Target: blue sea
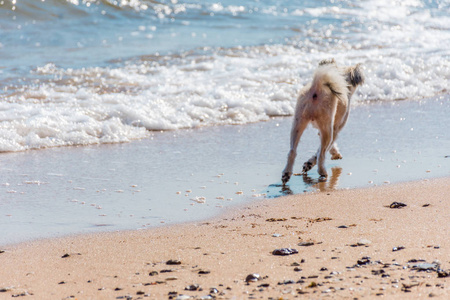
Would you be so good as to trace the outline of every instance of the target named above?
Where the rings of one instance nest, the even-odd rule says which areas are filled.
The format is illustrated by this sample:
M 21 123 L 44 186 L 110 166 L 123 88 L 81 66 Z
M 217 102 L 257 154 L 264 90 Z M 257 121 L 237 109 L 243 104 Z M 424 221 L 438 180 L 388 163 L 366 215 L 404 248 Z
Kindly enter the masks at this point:
M 0 233 L 0 244 L 51 236 L 102 230 L 133 229 L 209 217 L 228 205 L 248 199 L 300 192 L 318 184 L 316 177 L 291 182 L 291 190 L 281 190 L 279 179 L 288 150 L 290 120 L 300 88 L 307 83 L 320 60 L 331 58 L 344 65 L 362 63 L 367 82 L 352 97 L 355 116 L 350 118 L 348 136 L 342 135 L 344 161 L 330 164 L 341 178 L 337 188 L 360 186 L 448 175 L 449 135 L 446 126 L 450 109 L 450 0 L 369 1 L 325 0 L 290 1 L 260 0 L 241 1 L 173 0 L 0 0 Z M 307 146 L 303 159 L 313 154 L 318 141 L 315 133 L 305 139 L 315 146 Z M 358 131 L 361 127 L 351 119 L 364 123 L 365 132 Z

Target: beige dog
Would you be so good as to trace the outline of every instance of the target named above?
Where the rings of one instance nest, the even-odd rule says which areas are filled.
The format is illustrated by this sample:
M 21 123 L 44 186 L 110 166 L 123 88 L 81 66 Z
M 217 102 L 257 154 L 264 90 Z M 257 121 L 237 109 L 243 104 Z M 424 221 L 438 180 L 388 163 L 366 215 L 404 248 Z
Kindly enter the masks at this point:
M 291 134 L 290 147 L 286 166 L 282 174 L 282 180 L 283 184 L 289 181 L 293 171 L 293 167 L 300 138 L 310 121 L 314 127 L 318 129 L 321 141 L 320 146 L 316 154 L 303 164 L 303 173 L 306 173 L 318 163 L 319 180 L 325 181 L 327 177 L 327 173 L 324 162 L 326 152 L 329 150 L 333 160 L 342 158 L 335 142 L 339 133 L 346 123 L 349 115 L 350 107 L 350 99 L 357 87 L 364 82 L 364 77 L 359 64 L 352 67 L 341 67 L 336 65 L 334 59 L 321 61 L 314 75 L 313 81 L 302 89 L 298 98 Z

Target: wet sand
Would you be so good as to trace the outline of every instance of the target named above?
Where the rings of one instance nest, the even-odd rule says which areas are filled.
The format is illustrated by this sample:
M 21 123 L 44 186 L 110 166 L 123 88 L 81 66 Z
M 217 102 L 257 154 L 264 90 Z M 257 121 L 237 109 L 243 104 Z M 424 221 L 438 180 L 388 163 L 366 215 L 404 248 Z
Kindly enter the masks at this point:
M 0 299 L 8 299 L 13 296 L 29 299 L 186 299 L 193 297 L 200 299 L 289 299 L 349 298 L 422 299 L 430 297 L 447 300 L 450 296 L 450 277 L 446 277 L 450 268 L 450 201 L 450 177 L 362 189 L 331 191 L 262 200 L 239 207 L 211 220 L 144 230 L 86 235 L 38 241 L 2 247 L 0 255 Z M 281 248 L 297 249 L 298 253 L 285 256 L 273 255 L 273 250 Z M 408 205 L 400 208 L 389 208 L 394 201 Z M 249 274 L 256 274 L 256 282 L 245 282 Z

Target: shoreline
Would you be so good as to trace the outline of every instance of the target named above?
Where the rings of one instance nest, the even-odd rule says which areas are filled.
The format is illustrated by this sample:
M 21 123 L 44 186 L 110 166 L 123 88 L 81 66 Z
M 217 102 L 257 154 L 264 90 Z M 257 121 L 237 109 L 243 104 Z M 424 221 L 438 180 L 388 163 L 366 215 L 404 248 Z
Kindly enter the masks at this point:
M 23 295 L 35 299 L 55 298 L 104 299 L 189 299 L 188 296 L 209 299 L 266 299 L 271 297 L 296 298 L 340 297 L 365 298 L 414 299 L 426 297 L 447 298 L 450 294 L 449 277 L 438 277 L 437 270 L 417 271 L 423 267 L 450 270 L 450 227 L 447 222 L 450 212 L 448 197 L 450 190 L 450 177 L 382 186 L 302 194 L 245 203 L 211 219 L 142 230 L 90 234 L 43 240 L 0 247 L 0 261 L 3 267 L 0 271 L 0 298 Z M 295 248 L 299 253 L 286 256 L 274 256 L 271 251 L 281 248 Z M 259 281 L 245 283 L 248 274 L 259 274 Z M 406 207 L 395 209 L 387 207 L 393 202 L 406 203 Z M 170 260 L 175 260 L 173 266 L 165 263 Z
M 280 183 L 281 171 L 286 162 L 292 118 L 276 118 L 266 122 L 245 125 L 206 127 L 193 130 L 159 133 L 152 138 L 129 143 L 67 148 L 56 148 L 26 153 L 12 153 L 0 155 L 0 193 L 2 197 L 0 223 L 3 233 L 0 237 L 0 246 L 33 239 L 108 231 L 156 227 L 160 225 L 203 220 L 221 213 L 226 209 L 264 197 L 272 198 L 288 194 L 302 194 L 306 191 L 351 188 L 450 176 L 448 153 L 450 141 L 444 124 L 450 111 L 448 97 L 439 97 L 426 100 L 356 106 L 338 142 L 344 159 L 337 161 L 327 160 L 327 168 L 330 172 L 329 182 L 319 183 L 316 167 L 306 176 L 295 176 L 284 189 Z M 300 172 L 302 163 L 311 157 L 319 143 L 316 130 L 310 129 L 302 137 L 294 172 Z

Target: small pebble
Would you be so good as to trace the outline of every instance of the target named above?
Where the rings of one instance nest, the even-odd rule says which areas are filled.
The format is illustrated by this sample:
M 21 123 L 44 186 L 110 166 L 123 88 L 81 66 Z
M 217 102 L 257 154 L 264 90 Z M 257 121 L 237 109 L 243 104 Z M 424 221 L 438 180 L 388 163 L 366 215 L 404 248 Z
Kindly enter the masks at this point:
M 185 290 L 190 291 L 197 291 L 199 289 L 199 285 L 197 284 L 193 284 L 188 286 L 187 287 L 186 285 Z
M 247 275 L 247 276 L 245 280 L 247 282 L 255 282 L 261 279 L 260 275 L 255 273 L 251 274 Z
M 396 246 L 398 247 L 393 247 L 392 251 L 395 252 L 395 251 L 399 251 L 405 249 L 405 247 L 403 246 Z
M 275 249 L 272 253 L 273 255 L 284 256 L 295 254 L 299 253 L 298 252 L 298 250 L 290 248 L 283 248 L 279 249 Z
M 389 206 L 389 208 L 399 208 L 406 207 L 407 205 L 403 203 L 399 202 L 392 202 Z

